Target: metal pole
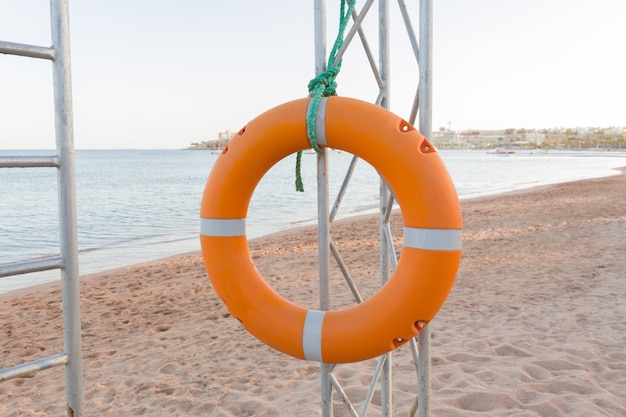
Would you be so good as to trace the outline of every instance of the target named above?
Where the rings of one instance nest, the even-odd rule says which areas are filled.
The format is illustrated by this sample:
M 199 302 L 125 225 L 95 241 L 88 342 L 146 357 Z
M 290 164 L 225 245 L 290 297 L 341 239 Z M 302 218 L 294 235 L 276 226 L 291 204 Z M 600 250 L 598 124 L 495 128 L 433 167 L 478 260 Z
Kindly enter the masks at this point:
M 390 109 L 390 56 L 389 23 L 389 4 L 387 0 L 379 0 L 379 66 L 382 83 L 381 94 L 382 99 L 380 104 L 383 108 Z M 387 228 L 389 216 L 387 212 L 390 195 L 390 191 L 385 181 L 381 177 L 380 182 L 380 218 L 379 222 L 380 228 L 380 275 L 381 285 L 387 282 L 391 274 L 390 255 L 388 249 L 386 228 Z M 393 413 L 392 404 L 392 353 L 390 352 L 384 362 L 381 377 L 381 415 L 384 417 L 391 417 Z
M 53 74 L 56 146 L 59 158 L 58 178 L 59 186 L 60 250 L 63 261 L 62 274 L 62 299 L 64 323 L 64 348 L 69 360 L 65 368 L 67 415 L 74 417 L 83 417 L 83 377 L 81 343 L 80 297 L 78 262 L 77 226 L 74 157 L 73 118 L 71 84 L 69 24 L 69 11 L 68 0 L 50 0 L 52 44 L 56 52 L 53 64 Z
M 381 107 L 388 109 L 390 108 L 390 82 L 389 78 L 390 66 L 390 51 L 389 28 L 389 5 L 387 0 L 379 0 L 379 40 L 380 44 L 379 59 L 379 68 L 382 84 L 381 91 L 383 98 L 380 104 Z
M 430 138 L 432 134 L 432 23 L 433 17 L 432 0 L 420 0 L 419 54 L 419 130 L 425 137 Z M 418 417 L 430 417 L 430 376 L 431 366 L 430 347 L 431 337 L 430 324 L 418 335 L 418 349 L 419 353 L 418 360 Z
M 328 161 L 326 148 L 322 148 L 322 152 L 317 154 L 317 190 L 318 210 L 319 276 L 320 310 L 330 310 L 329 268 L 330 244 L 329 199 L 328 172 Z M 326 70 L 326 5 L 325 0 L 315 0 L 314 5 L 315 69 L 315 76 Z M 333 417 L 332 396 L 333 392 L 331 375 L 333 368 L 332 364 L 321 363 L 320 368 L 321 400 L 322 417 Z

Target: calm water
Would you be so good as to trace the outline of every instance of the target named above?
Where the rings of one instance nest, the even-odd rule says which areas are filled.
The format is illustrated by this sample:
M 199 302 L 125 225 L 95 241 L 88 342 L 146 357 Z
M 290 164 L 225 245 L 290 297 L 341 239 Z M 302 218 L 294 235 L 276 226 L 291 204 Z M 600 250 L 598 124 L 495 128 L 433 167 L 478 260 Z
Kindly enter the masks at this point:
M 85 274 L 191 251 L 199 250 L 199 207 L 206 178 L 218 154 L 208 151 L 160 150 L 78 150 L 76 154 L 78 229 L 81 274 Z M 441 151 L 441 155 L 449 170 L 461 199 L 493 194 L 540 185 L 608 175 L 616 172 L 613 168 L 626 166 L 626 153 L 572 153 L 518 154 L 508 157 L 501 157 L 483 152 Z M 10 262 L 58 253 L 59 238 L 57 211 L 56 170 L 51 168 L 26 168 L 22 169 L 0 169 L 0 263 Z M 303 157 L 303 176 L 306 193 L 294 192 L 295 154 L 280 162 L 266 175 L 257 188 L 250 205 L 246 232 L 250 238 L 315 222 L 317 210 L 316 193 L 316 157 L 306 153 Z M 373 168 L 360 160 L 339 212 L 339 218 L 377 210 L 378 204 L 379 180 Z M 329 153 L 331 201 L 335 198 L 351 158 L 350 154 L 333 151 Z M 59 271 L 47 272 L 0 279 L 0 292 L 57 279 Z M 19 151 L 0 151 L 2 155 L 25 154 Z

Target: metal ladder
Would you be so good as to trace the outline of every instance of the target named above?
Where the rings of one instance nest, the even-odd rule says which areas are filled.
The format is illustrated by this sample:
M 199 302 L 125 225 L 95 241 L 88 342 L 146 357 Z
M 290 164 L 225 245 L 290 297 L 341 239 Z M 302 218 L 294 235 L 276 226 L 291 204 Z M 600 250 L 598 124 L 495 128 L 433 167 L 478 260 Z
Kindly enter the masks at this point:
M 65 365 L 65 375 L 67 416 L 81 417 L 83 413 L 83 379 L 81 344 L 80 298 L 78 262 L 77 226 L 74 157 L 73 121 L 71 85 L 68 0 L 50 0 L 51 29 L 52 43 L 51 47 L 45 47 L 0 41 L 0 53 L 50 60 L 52 62 L 55 121 L 56 155 L 35 157 L 25 156 L 0 157 L 0 168 L 56 167 L 58 176 L 58 194 L 60 237 L 60 253 L 56 256 L 9 263 L 0 265 L 0 278 L 10 276 L 54 269 L 61 269 L 63 318 L 64 352 L 41 359 L 0 370 L 0 382 L 29 375 L 56 366 Z

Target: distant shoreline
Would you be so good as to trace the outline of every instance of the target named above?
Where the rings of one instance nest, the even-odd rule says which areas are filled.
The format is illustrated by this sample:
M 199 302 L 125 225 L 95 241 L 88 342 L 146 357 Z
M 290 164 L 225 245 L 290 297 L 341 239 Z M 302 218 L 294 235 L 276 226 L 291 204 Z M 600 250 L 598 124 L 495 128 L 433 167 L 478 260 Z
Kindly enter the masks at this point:
M 599 148 L 595 146 L 583 147 L 563 147 L 559 146 L 543 147 L 502 145 L 494 146 L 474 146 L 468 147 L 462 144 L 439 143 L 433 140 L 433 144 L 440 150 L 455 150 L 478 151 L 494 151 L 497 149 L 503 149 L 524 152 L 541 152 L 545 153 L 550 152 L 626 152 L 626 146 L 621 147 L 605 147 Z M 203 142 L 191 145 L 181 150 L 190 150 L 211 151 L 214 153 L 222 153 L 225 148 L 212 145 L 211 142 Z

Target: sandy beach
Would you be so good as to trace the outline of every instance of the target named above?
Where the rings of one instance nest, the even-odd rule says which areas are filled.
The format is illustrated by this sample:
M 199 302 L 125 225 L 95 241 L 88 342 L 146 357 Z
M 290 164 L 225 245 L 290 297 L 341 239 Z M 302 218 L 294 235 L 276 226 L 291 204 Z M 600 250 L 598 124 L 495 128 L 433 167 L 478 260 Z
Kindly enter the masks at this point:
M 463 257 L 456 283 L 441 311 L 432 323 L 431 416 L 626 416 L 626 174 L 611 177 L 574 182 L 463 202 Z M 248 334 L 228 312 L 211 287 L 199 252 L 85 276 L 81 282 L 85 403 L 87 416 L 321 416 L 319 364 L 294 359 L 267 347 Z M 60 284 L 53 283 L 0 295 L 0 364 L 2 368 L 62 352 Z M 309 308 L 318 308 L 316 229 L 309 226 L 250 241 L 251 252 L 260 272 L 275 290 L 287 298 Z M 32 376 L 0 383 L 0 416 L 65 416 L 63 367 L 57 367 Z M 365 297 L 376 291 L 378 280 L 378 216 L 363 216 L 333 223 L 332 234 L 342 255 Z M 407 416 L 417 394 L 417 379 L 410 349 L 406 344 L 393 353 L 393 415 Z M 358 409 L 367 391 L 376 360 L 338 366 L 334 373 Z M 338 271 L 334 271 L 332 305 L 337 309 L 352 302 Z M 335 394 L 335 417 L 350 415 Z M 369 415 L 377 415 L 381 395 L 375 394 Z M 400 236 L 401 220 L 397 212 L 394 220 L 395 236 Z

